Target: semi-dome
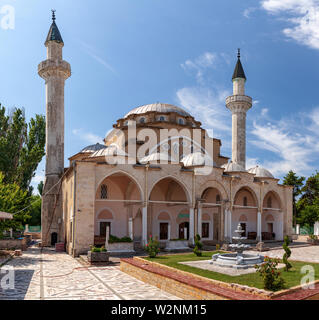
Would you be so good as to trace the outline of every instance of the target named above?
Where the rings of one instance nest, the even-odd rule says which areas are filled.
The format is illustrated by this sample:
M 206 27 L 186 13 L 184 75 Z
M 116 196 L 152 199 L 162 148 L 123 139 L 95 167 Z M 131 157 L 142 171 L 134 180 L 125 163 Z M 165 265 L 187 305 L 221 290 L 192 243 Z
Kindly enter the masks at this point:
M 138 107 L 131 110 L 131 111 L 126 114 L 124 118 L 126 118 L 131 115 L 137 115 L 144 114 L 149 112 L 166 113 L 174 112 L 177 113 L 182 116 L 191 116 L 190 114 L 183 109 L 179 107 L 170 104 L 162 103 L 155 103 L 153 104 L 149 104 L 141 106 Z
M 99 150 L 105 149 L 106 147 L 106 146 L 99 143 L 95 143 L 97 144 L 87 146 L 87 147 L 84 148 L 79 152 L 84 153 L 93 153 Z
M 204 166 L 204 165 L 209 166 L 216 166 L 216 165 L 210 156 L 206 154 L 203 154 L 199 152 L 194 152 L 196 153 L 191 153 L 182 158 L 181 161 L 185 167 Z
M 246 172 L 245 168 L 242 166 L 238 164 L 231 161 L 229 163 L 222 165 L 222 168 L 226 169 L 223 171 L 228 172 Z
M 153 153 L 151 154 L 146 156 L 142 158 L 139 162 L 143 164 L 155 162 L 159 161 L 163 161 L 167 162 L 170 161 L 174 161 L 168 154 L 162 153 Z
M 249 169 L 248 172 L 253 174 L 257 177 L 266 178 L 274 178 L 274 177 L 271 172 L 264 168 L 257 165 L 254 167 Z

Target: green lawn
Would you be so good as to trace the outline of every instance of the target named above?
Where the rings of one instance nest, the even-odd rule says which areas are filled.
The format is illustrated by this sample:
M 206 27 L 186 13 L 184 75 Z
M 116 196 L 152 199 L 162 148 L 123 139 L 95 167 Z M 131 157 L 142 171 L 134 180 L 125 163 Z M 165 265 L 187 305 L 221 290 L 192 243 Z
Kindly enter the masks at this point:
M 211 259 L 212 254 L 221 252 L 215 251 L 209 252 L 203 252 L 202 257 L 198 257 L 191 253 L 185 254 L 163 255 L 158 256 L 155 258 L 146 258 L 147 260 L 152 261 L 181 270 L 185 271 L 205 277 L 229 283 L 236 283 L 262 289 L 263 285 L 262 280 L 258 273 L 254 273 L 237 276 L 231 276 L 211 271 L 201 269 L 181 264 L 179 262 L 206 260 Z M 305 265 L 310 265 L 314 267 L 315 273 L 315 279 L 318 280 L 319 278 L 319 264 L 314 263 L 302 262 L 290 261 L 293 267 L 287 272 L 282 269 L 282 276 L 285 281 L 285 288 L 287 289 L 294 286 L 299 285 L 301 278 L 306 274 L 301 274 L 300 269 Z

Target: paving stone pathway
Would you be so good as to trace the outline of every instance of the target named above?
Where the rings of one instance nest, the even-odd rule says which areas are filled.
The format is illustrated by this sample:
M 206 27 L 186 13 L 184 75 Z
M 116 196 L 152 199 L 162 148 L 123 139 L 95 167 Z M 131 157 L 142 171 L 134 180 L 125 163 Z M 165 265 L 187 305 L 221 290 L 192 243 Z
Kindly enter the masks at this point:
M 75 259 L 65 253 L 58 253 L 51 250 L 43 249 L 42 254 L 40 248 L 32 247 L 24 252 L 22 257 L 16 257 L 8 262 L 5 266 L 13 266 L 15 277 L 15 289 L 0 290 L 0 300 L 90 300 L 129 300 L 133 299 L 142 300 L 163 300 L 180 299 L 153 286 L 144 283 L 120 271 L 119 266 L 91 267 L 84 267 Z M 4 275 L 0 273 L 0 279 Z

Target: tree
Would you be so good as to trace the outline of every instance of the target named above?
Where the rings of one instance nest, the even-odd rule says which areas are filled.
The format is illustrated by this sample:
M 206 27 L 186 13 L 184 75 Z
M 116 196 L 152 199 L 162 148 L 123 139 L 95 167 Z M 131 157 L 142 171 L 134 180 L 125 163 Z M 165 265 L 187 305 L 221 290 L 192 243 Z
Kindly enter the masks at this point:
M 42 196 L 42 195 L 44 184 L 42 180 L 38 185 L 37 188 L 40 195 Z
M 313 175 L 308 178 L 305 184 L 301 190 L 302 191 L 302 195 L 299 200 L 297 204 L 297 209 L 301 211 L 306 209 L 309 206 L 313 206 L 315 202 L 319 197 L 319 172 L 315 172 L 317 173 Z
M 284 238 L 283 248 L 285 252 L 282 259 L 285 265 L 285 270 L 288 271 L 292 268 L 292 266 L 288 260 L 288 259 L 291 255 L 291 251 L 289 247 L 289 243 L 290 241 L 288 236 L 286 235 Z
M 303 186 L 303 183 L 305 179 L 305 177 L 298 177 L 291 169 L 286 176 L 285 176 L 283 181 L 283 185 L 288 185 L 293 186 L 293 221 L 294 225 L 296 224 L 296 220 L 298 216 L 297 201 L 297 197 L 301 194 L 301 190 Z
M 29 220 L 26 222 L 32 226 L 37 226 L 41 225 L 41 196 L 37 195 L 33 195 L 32 197 L 31 195 L 31 203 L 32 203 L 29 210 L 30 211 L 29 215 L 31 216 Z
M 0 222 L 0 232 L 2 235 L 2 231 L 6 230 L 10 228 L 17 229 L 21 228 L 23 223 L 24 223 L 30 218 L 28 209 L 24 210 L 30 203 L 30 197 L 27 190 L 23 190 L 15 183 L 4 183 L 4 175 L 0 172 L 0 211 L 11 213 L 15 213 L 13 220 L 6 220 Z
M 319 221 L 319 198 L 316 198 L 311 205 L 307 204 L 305 207 L 300 210 L 300 216 L 298 219 L 298 223 L 300 223 L 302 225 L 306 225 L 311 226 L 317 221 Z
M 5 183 L 15 183 L 24 190 L 28 190 L 29 194 L 33 193 L 30 185 L 31 179 L 34 177 L 35 171 L 38 165 L 45 153 L 45 117 L 41 115 L 36 115 L 35 118 L 31 118 L 29 123 L 27 123 L 25 117 L 23 109 L 16 108 L 8 115 L 6 115 L 6 110 L 0 103 L 0 172 L 4 174 L 3 181 Z

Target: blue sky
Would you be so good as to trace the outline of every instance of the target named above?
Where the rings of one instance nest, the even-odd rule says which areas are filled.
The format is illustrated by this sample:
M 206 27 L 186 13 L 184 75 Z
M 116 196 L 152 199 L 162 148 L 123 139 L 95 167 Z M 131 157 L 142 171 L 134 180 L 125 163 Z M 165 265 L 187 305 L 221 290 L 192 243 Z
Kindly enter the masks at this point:
M 0 71 L 0 102 L 8 108 L 24 107 L 28 118 L 38 113 L 45 114 L 45 97 L 44 82 L 37 74 L 37 64 L 46 58 L 44 42 L 51 23 L 51 8 L 56 9 L 57 23 L 64 41 L 64 59 L 71 64 L 72 76 L 67 82 L 65 90 L 65 159 L 74 154 L 87 145 L 100 142 L 115 121 L 136 106 L 160 101 L 178 105 L 188 110 L 216 137 L 222 139 L 222 155 L 231 156 L 231 114 L 225 107 L 225 97 L 231 94 L 232 87 L 231 78 L 236 61 L 236 48 L 241 47 L 243 65 L 247 76 L 246 93 L 254 99 L 253 108 L 248 112 L 247 127 L 247 166 L 263 165 L 280 179 L 290 168 L 302 175 L 308 176 L 318 169 L 319 159 L 319 104 L 318 100 L 319 68 L 319 0 L 227 0 L 223 1 L 201 0 L 90 0 L 47 1 L 35 0 L 0 0 Z M 3 22 L 8 4 L 14 11 L 14 29 L 4 29 Z M 44 161 L 39 166 L 34 182 L 35 186 L 43 177 Z

